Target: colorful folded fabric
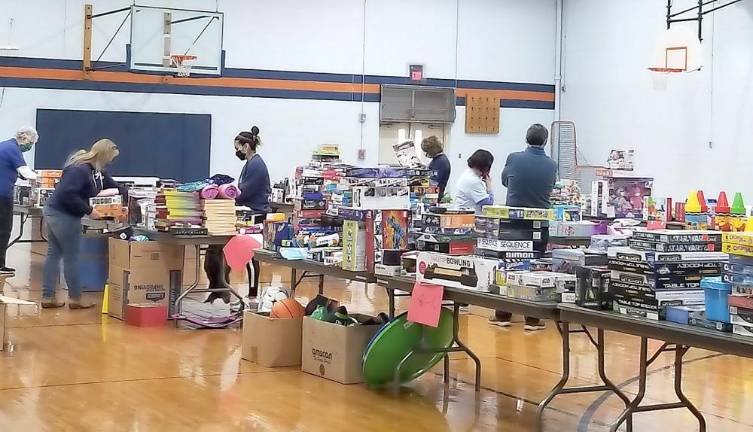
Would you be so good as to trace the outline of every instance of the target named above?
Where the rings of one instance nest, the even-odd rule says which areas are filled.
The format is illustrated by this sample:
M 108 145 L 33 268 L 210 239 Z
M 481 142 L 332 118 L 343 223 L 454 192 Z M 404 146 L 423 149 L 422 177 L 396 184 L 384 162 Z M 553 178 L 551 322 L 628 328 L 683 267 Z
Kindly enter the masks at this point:
M 208 185 L 210 186 L 205 186 L 201 191 L 201 198 L 204 199 L 214 199 L 218 197 L 219 193 L 219 189 L 217 186 L 213 185 Z
M 219 197 L 225 199 L 236 199 L 240 194 L 238 188 L 231 184 L 225 184 L 218 187 L 219 192 Z

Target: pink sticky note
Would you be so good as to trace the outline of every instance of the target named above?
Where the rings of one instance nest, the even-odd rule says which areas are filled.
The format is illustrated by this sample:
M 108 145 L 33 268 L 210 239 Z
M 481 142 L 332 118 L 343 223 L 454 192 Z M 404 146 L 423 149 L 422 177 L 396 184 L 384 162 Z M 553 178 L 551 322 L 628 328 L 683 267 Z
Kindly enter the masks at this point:
M 233 271 L 242 271 L 251 260 L 253 258 L 255 250 L 261 248 L 261 243 L 250 235 L 238 235 L 234 237 L 224 246 L 223 251 L 227 262 Z
M 444 286 L 416 282 L 413 288 L 407 316 L 408 321 L 414 322 L 432 327 L 437 327 L 439 322 L 443 295 Z

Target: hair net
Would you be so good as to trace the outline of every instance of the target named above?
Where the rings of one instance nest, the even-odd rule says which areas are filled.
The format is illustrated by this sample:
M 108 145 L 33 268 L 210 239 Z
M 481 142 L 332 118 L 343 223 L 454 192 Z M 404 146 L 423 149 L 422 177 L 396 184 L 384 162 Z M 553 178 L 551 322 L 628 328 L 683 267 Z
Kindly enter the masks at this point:
M 15 136 L 16 140 L 19 144 L 35 144 L 38 140 L 38 133 L 35 128 L 31 127 L 20 127 L 17 132 Z

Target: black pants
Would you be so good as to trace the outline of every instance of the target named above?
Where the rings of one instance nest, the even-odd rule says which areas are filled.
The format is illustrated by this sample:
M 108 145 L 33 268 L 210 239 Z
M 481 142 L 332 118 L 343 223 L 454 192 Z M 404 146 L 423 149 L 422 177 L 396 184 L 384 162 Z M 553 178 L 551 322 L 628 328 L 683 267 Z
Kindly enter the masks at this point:
M 223 245 L 212 245 L 207 249 L 205 257 L 204 268 L 211 288 L 219 288 L 229 286 L 229 275 L 231 270 L 224 258 Z M 260 266 L 258 260 L 252 259 L 250 264 L 247 264 L 247 268 L 249 284 L 249 297 L 257 297 L 259 284 Z M 253 268 L 253 277 L 252 274 L 252 266 Z
M 536 247 L 536 251 L 543 253 L 542 254 L 546 252 L 548 244 L 549 237 L 549 233 L 548 226 L 542 230 L 542 238 Z M 496 320 L 500 321 L 509 322 L 513 314 L 508 312 L 499 310 L 495 312 L 495 316 Z M 540 324 L 541 319 L 529 317 L 525 317 L 525 323 L 528 325 L 536 325 Z
M 13 198 L 0 198 L 0 267 L 6 267 L 6 253 L 13 226 Z

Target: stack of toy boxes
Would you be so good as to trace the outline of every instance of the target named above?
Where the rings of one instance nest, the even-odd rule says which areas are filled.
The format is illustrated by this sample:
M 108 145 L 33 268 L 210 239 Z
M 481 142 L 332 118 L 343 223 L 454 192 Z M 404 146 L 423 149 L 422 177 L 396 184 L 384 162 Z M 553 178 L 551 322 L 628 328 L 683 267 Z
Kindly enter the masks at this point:
M 615 310 L 624 314 L 657 320 L 664 319 L 667 306 L 690 305 L 701 305 L 705 303 L 704 292 L 701 287 L 701 278 L 719 276 L 724 262 L 728 261 L 728 255 L 721 251 L 721 233 L 713 231 L 636 230 L 629 242 L 629 247 L 608 248 L 609 264 L 611 279 L 609 285 L 609 292 L 613 300 Z
M 477 254 L 484 256 L 507 260 L 514 259 L 536 259 L 541 257 L 541 242 L 543 241 L 544 231 L 548 229 L 548 222 L 554 218 L 554 212 L 550 209 L 519 208 L 503 206 L 485 206 L 482 211 L 482 215 L 476 218 L 477 248 Z
M 375 246 L 376 244 L 374 270 L 376 274 L 391 276 L 397 276 L 401 274 L 402 267 L 401 258 L 403 254 L 409 250 L 408 234 L 410 217 L 410 212 L 406 210 L 382 210 L 376 212 L 377 216 L 375 231 Z
M 476 247 L 476 236 L 473 231 L 476 219 L 472 212 L 460 211 L 449 211 L 441 214 L 426 213 L 422 216 L 422 232 L 416 243 L 417 250 L 443 253 L 451 255 L 473 255 Z
M 723 250 L 730 254 L 729 263 L 725 265 L 723 280 L 730 284 L 731 293 L 728 298 L 729 316 L 735 334 L 753 336 L 753 233 L 747 232 L 731 232 L 723 234 Z

